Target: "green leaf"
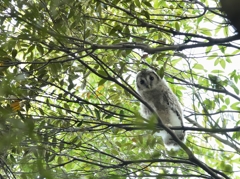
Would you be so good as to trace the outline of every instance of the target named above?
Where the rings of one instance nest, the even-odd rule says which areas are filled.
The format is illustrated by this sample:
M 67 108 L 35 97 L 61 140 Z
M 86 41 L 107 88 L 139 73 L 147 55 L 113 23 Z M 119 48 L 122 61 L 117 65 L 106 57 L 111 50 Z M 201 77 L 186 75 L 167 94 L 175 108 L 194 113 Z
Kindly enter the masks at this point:
M 144 10 L 142 10 L 141 13 L 143 15 L 148 19 L 150 19 L 150 16 L 148 12 Z
M 230 104 L 230 100 L 231 99 L 227 98 L 226 97 L 225 102 L 228 106 Z
M 130 35 L 131 34 L 128 26 L 126 26 L 123 31 L 126 35 Z
M 124 119 L 124 111 L 122 110 L 120 110 L 120 115 L 119 113 L 120 117 L 120 118 L 121 123 Z
M 200 28 L 199 31 L 201 33 L 208 36 L 212 36 L 211 31 L 210 29 L 204 28 Z
M 213 46 L 208 46 L 206 49 L 205 54 L 209 54 L 207 53 L 211 52 Z M 210 56 L 206 59 L 208 60 L 212 60 L 210 59 L 216 58 L 214 56 Z
M 28 49 L 27 53 L 29 53 L 33 51 L 35 47 L 34 43 L 33 45 L 31 45 Z
M 226 105 L 222 105 L 220 109 L 220 111 L 224 111 L 228 108 L 227 107 Z
M 16 163 L 16 161 L 13 155 L 11 154 L 10 153 L 10 158 L 13 163 Z
M 223 170 L 227 172 L 232 173 L 233 171 L 233 166 L 229 164 L 225 165 L 225 166 Z
M 202 65 L 198 63 L 197 63 L 195 64 L 194 64 L 193 68 L 200 70 L 204 70 L 204 69 L 203 65 Z
M 113 27 L 109 33 L 110 36 L 116 36 L 118 32 L 121 32 L 122 31 L 122 27 L 119 25 L 117 25 Z
M 50 162 L 54 160 L 56 156 L 55 154 L 51 155 L 50 155 L 48 159 L 48 162 Z
M 98 82 L 98 86 L 102 86 L 107 80 L 106 79 L 102 79 Z
M 239 95 L 239 89 L 234 83 L 230 82 L 229 84 L 233 89 L 235 92 L 235 93 Z
M 221 70 L 220 70 L 212 70 L 211 73 L 215 73 L 220 74 L 225 72 Z
M 120 153 L 116 150 L 114 149 L 111 151 L 114 156 L 118 156 L 119 154 Z
M 128 75 L 125 80 L 127 83 L 131 77 L 131 75 Z
M 152 8 L 152 7 L 151 3 L 146 0 L 141 1 L 144 2 L 142 3 L 151 8 Z
M 226 61 L 229 63 L 232 63 L 231 59 L 228 57 L 226 57 Z
M 161 67 L 160 70 L 157 71 L 157 73 L 160 77 L 162 80 L 164 76 L 164 67 Z
M 230 106 L 231 108 L 231 109 L 240 111 L 240 102 L 236 102 L 234 103 Z
M 178 31 L 180 31 L 180 26 L 178 22 L 175 22 L 175 29 Z
M 220 59 L 216 59 L 214 63 L 214 67 L 215 66 L 219 63 Z
M 12 52 L 12 58 L 15 58 L 18 52 L 16 49 L 13 49 Z
M 39 53 L 42 55 L 44 54 L 44 50 L 41 44 L 37 44 L 37 46 L 36 46 Z
M 141 4 L 139 0 L 134 0 L 136 6 L 140 8 L 141 8 Z
M 220 61 L 220 65 L 221 65 L 224 70 L 226 66 L 226 64 L 225 60 L 221 59 Z
M 229 28 L 228 27 L 224 27 L 223 30 L 225 38 L 226 37 L 230 36 L 229 35 Z
M 234 55 L 239 54 L 240 52 L 240 50 L 238 49 L 234 51 L 233 50 L 232 55 Z
M 44 112 L 42 108 L 39 108 L 39 111 L 41 115 L 44 115 Z
M 223 54 L 225 53 L 226 47 L 224 46 L 218 45 L 218 47 Z
M 94 110 L 96 117 L 97 120 L 100 120 L 101 119 L 99 110 L 95 108 Z
M 218 57 L 218 54 L 216 53 L 214 53 L 208 57 L 207 60 L 211 60 L 214 59 Z M 212 47 L 211 45 L 210 47 Z
M 180 58 L 178 59 L 171 60 L 171 64 L 174 66 L 183 59 Z
M 68 81 L 69 82 L 68 89 L 69 91 L 75 87 L 75 86 L 71 78 L 69 76 Z
M 101 75 L 107 77 L 108 75 L 105 70 L 98 70 L 97 72 Z
M 0 49 L 0 56 L 8 56 L 7 52 L 5 52 L 1 47 Z

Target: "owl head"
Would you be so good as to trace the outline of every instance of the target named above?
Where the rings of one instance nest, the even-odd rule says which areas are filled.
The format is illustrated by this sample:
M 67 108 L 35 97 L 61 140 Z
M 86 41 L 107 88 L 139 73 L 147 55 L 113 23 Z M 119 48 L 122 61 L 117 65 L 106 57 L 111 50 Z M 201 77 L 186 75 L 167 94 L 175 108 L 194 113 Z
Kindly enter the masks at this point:
M 136 83 L 137 91 L 140 92 L 147 91 L 155 88 L 162 79 L 157 75 L 157 73 L 150 69 L 144 69 L 139 72 L 138 73 L 136 77 Z

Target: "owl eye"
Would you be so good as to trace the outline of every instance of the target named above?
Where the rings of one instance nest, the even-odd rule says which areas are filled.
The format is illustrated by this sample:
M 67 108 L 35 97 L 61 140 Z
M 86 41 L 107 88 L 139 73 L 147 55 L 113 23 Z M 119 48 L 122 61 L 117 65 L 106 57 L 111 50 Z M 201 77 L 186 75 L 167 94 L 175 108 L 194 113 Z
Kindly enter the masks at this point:
M 145 83 L 144 80 L 140 80 L 140 84 L 144 84 Z
M 149 79 L 152 81 L 154 80 L 154 77 L 152 76 L 151 75 Z

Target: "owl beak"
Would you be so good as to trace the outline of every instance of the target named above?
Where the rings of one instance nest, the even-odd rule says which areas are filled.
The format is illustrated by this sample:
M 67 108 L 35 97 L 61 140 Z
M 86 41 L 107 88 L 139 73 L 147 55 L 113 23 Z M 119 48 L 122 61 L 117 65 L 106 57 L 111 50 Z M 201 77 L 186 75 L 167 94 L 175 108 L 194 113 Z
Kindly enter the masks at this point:
M 147 85 L 146 83 L 146 88 L 150 89 L 151 87 L 151 85 Z

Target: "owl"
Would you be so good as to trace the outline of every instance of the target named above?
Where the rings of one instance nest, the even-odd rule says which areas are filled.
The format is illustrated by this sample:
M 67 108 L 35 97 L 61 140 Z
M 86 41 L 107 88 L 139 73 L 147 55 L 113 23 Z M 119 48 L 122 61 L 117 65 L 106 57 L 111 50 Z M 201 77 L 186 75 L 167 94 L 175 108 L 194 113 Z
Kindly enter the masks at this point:
M 181 106 L 176 96 L 168 86 L 165 80 L 160 78 L 153 70 L 148 69 L 144 69 L 137 74 L 136 79 L 136 88 L 138 93 L 146 103 L 148 103 L 158 116 L 159 116 L 163 123 L 169 127 L 183 126 L 183 114 Z M 179 145 L 172 139 L 171 135 L 164 130 L 162 130 L 156 134 L 160 135 L 163 139 L 165 146 L 168 150 L 176 150 L 180 149 Z M 140 114 L 145 118 L 151 117 L 152 113 L 145 105 L 141 103 L 140 106 Z M 182 129 L 173 131 L 180 140 L 184 142 L 185 137 L 185 133 Z

